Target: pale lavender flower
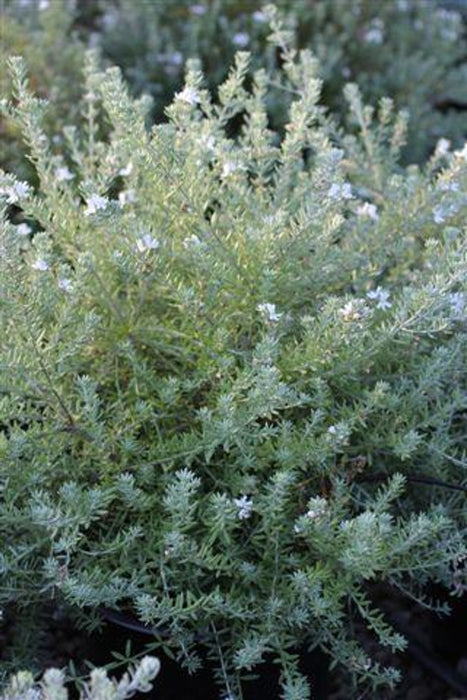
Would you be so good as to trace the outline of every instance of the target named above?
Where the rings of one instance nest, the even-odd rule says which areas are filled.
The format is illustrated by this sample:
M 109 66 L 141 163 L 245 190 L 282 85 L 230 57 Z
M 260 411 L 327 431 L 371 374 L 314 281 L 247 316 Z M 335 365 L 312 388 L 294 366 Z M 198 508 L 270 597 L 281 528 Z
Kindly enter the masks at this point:
M 224 179 L 228 177 L 235 172 L 238 168 L 237 164 L 231 160 L 227 160 L 223 165 L 221 176 Z
M 148 250 L 155 250 L 160 247 L 160 242 L 149 234 L 145 234 L 137 241 L 136 245 L 138 252 L 144 252 Z
M 121 208 L 122 207 L 126 206 L 127 204 L 134 203 L 136 200 L 136 195 L 135 190 L 131 189 L 129 190 L 124 190 L 119 193 L 118 197 Z
M 461 150 L 456 150 L 454 153 L 455 156 L 464 160 L 467 160 L 467 142 L 466 142 Z
M 22 223 L 18 225 L 17 225 L 15 230 L 17 234 L 21 236 L 25 236 L 29 235 L 32 231 L 31 227 L 27 224 L 26 223 Z
M 368 28 L 365 32 L 363 37 L 365 42 L 374 44 L 379 45 L 383 43 L 384 39 L 384 24 L 381 19 L 375 18 L 371 23 Z
M 58 285 L 59 289 L 68 293 L 71 292 L 72 288 L 72 284 L 70 279 L 66 278 L 63 278 L 58 280 Z
M 252 17 L 255 22 L 260 23 L 265 23 L 267 20 L 267 15 L 264 11 L 260 10 L 257 10 L 253 12 Z
M 353 196 L 350 183 L 346 182 L 342 184 L 336 183 L 332 184 L 328 192 L 328 196 L 333 199 L 352 199 Z
M 339 311 L 345 321 L 349 321 L 356 320 L 363 318 L 368 312 L 368 308 L 363 304 L 362 306 L 361 301 L 363 300 L 351 300 L 344 305 Z
M 186 103 L 190 105 L 195 105 L 200 102 L 200 98 L 199 94 L 194 87 L 190 86 L 185 86 L 183 90 L 175 94 L 175 99 Z
M 382 288 L 379 285 L 375 290 L 371 290 L 371 291 L 367 293 L 367 297 L 372 300 L 377 302 L 375 307 L 382 310 L 390 309 L 392 305 L 390 301 L 389 302 L 390 295 L 389 291 Z
M 50 268 L 49 267 L 48 263 L 43 259 L 38 259 L 32 263 L 31 266 L 34 269 L 38 271 L 46 271 Z
M 94 214 L 99 211 L 105 210 L 109 203 L 108 198 L 96 194 L 92 194 L 87 200 L 87 207 L 84 213 L 87 216 Z
M 451 312 L 453 317 L 458 318 L 463 317 L 467 305 L 467 301 L 466 294 L 462 292 L 457 292 L 449 294 L 449 300 L 451 307 Z
M 373 204 L 366 202 L 359 206 L 358 205 L 356 212 L 359 217 L 366 217 L 371 219 L 377 221 L 379 217 L 377 207 Z
M 200 239 L 197 235 L 193 234 L 183 240 L 183 246 L 188 249 L 199 246 L 201 244 L 201 240 Z
M 55 174 L 56 179 L 60 182 L 65 181 L 69 181 L 73 179 L 75 175 L 71 172 L 67 166 L 63 166 L 56 169 Z
M 435 223 L 440 224 L 445 222 L 446 211 L 442 205 L 439 205 L 433 209 L 433 219 Z
M 238 32 L 233 35 L 233 43 L 237 46 L 242 48 L 246 47 L 249 43 L 250 39 L 249 35 L 245 32 Z
M 7 199 L 8 203 L 13 204 L 17 203 L 20 200 L 30 195 L 31 189 L 28 183 L 24 181 L 16 181 L 11 185 L 3 188 L 1 193 L 7 195 Z
M 190 13 L 196 16 L 201 16 L 205 14 L 207 9 L 205 5 L 199 4 L 195 4 L 191 6 L 190 5 L 189 11 L 190 9 Z
M 451 141 L 445 138 L 440 138 L 437 143 L 435 151 L 437 156 L 445 156 L 449 151 L 451 145 Z
M 247 519 L 251 516 L 253 508 L 253 501 L 245 495 L 239 498 L 233 499 L 234 505 L 238 508 L 238 512 L 237 517 L 240 519 Z
M 131 161 L 126 165 L 118 171 L 118 174 L 125 177 L 130 175 L 133 169 L 133 165 Z
M 263 303 L 257 305 L 257 310 L 266 317 L 268 321 L 273 323 L 279 321 L 282 315 L 281 313 L 277 312 L 275 304 L 269 303 Z

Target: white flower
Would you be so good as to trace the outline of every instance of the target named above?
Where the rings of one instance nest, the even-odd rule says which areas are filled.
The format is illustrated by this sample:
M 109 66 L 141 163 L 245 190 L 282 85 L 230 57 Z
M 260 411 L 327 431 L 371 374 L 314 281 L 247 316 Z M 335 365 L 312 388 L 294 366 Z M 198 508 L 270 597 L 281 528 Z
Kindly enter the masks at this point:
M 442 156 L 446 155 L 449 151 L 451 145 L 451 141 L 445 138 L 440 138 L 437 143 L 435 151 L 436 155 L 441 156 Z
M 122 176 L 126 176 L 130 175 L 133 169 L 133 165 L 131 161 L 129 163 L 118 171 L 118 174 Z
M 376 206 L 373 204 L 366 202 L 361 205 L 357 207 L 357 215 L 360 217 L 367 217 L 375 221 L 377 221 L 379 217 Z
M 205 14 L 207 9 L 205 5 L 199 4 L 195 4 L 189 7 L 190 13 L 196 16 L 201 16 Z
M 59 182 L 72 180 L 74 178 L 74 174 L 71 172 L 67 166 L 56 168 L 55 175 L 56 178 Z
M 326 499 L 320 497 L 317 497 L 310 499 L 308 505 L 309 509 L 306 514 L 306 518 L 312 520 L 316 520 L 325 515 L 327 510 L 328 506 Z
M 43 259 L 38 259 L 32 263 L 31 266 L 34 269 L 38 271 L 46 271 L 50 268 L 49 267 L 48 263 Z
M 72 284 L 70 279 L 66 278 L 64 278 L 58 280 L 58 286 L 61 290 L 66 292 L 70 292 L 72 288 Z
M 160 246 L 160 242 L 149 234 L 145 234 L 137 241 L 136 245 L 138 252 L 144 252 L 147 250 L 155 250 Z
M 267 20 L 267 15 L 264 11 L 258 10 L 257 10 L 253 12 L 252 17 L 255 22 L 260 23 L 265 23 Z
M 17 203 L 17 201 L 26 197 L 30 194 L 31 189 L 28 183 L 23 181 L 17 181 L 10 185 L 5 187 L 0 190 L 0 194 L 7 195 L 7 203 L 13 204 Z
M 108 198 L 96 194 L 92 194 L 87 200 L 87 207 L 84 213 L 87 216 L 94 214 L 98 211 L 103 210 L 108 206 L 109 202 Z
M 15 230 L 17 234 L 21 236 L 25 236 L 29 235 L 32 231 L 31 227 L 27 224 L 26 223 L 22 223 L 18 225 L 17 225 Z
M 253 501 L 244 495 L 239 498 L 233 499 L 234 505 L 238 508 L 238 512 L 237 517 L 240 519 L 247 519 L 251 516 L 253 508 Z
M 366 31 L 364 35 L 364 39 L 367 43 L 371 43 L 379 45 L 383 43 L 384 36 L 382 31 L 379 27 L 375 27 Z
M 363 38 L 366 43 L 371 43 L 379 45 L 383 43 L 384 37 L 384 24 L 382 20 L 377 18 L 372 21 L 369 27 L 365 32 Z
M 194 87 L 189 86 L 185 86 L 183 90 L 175 95 L 175 99 L 182 101 L 190 105 L 197 105 L 200 101 L 200 97 L 198 93 Z
M 378 309 L 385 310 L 391 308 L 392 304 L 389 300 L 390 295 L 389 291 L 382 288 L 378 286 L 376 289 L 371 291 L 367 293 L 367 297 L 372 300 L 377 301 L 376 306 Z
M 49 0 L 40 0 L 38 7 L 39 10 L 41 11 L 46 10 L 49 6 L 50 3 Z
M 197 235 L 193 234 L 183 240 L 183 246 L 188 249 L 190 248 L 199 246 L 201 244 L 201 240 L 200 239 Z
M 342 184 L 336 183 L 332 184 L 328 192 L 328 196 L 333 199 L 339 199 L 337 198 L 348 199 L 352 199 L 353 197 L 350 183 L 346 182 Z
M 454 154 L 455 156 L 464 160 L 467 160 L 467 142 L 466 142 L 461 150 L 458 150 L 454 152 Z
M 221 175 L 222 178 L 226 178 L 228 177 L 235 172 L 238 168 L 237 164 L 235 162 L 228 160 L 223 165 L 223 167 Z
M 466 294 L 461 292 L 456 292 L 448 295 L 451 308 L 451 312 L 454 318 L 460 318 L 463 314 L 465 310 L 467 305 L 467 301 Z
M 124 190 L 119 193 L 118 197 L 121 208 L 130 203 L 134 203 L 136 200 L 136 195 L 135 190 L 131 189 L 129 190 Z
M 360 318 L 362 314 L 357 307 L 354 301 L 349 301 L 338 311 L 343 317 L 345 321 L 355 320 Z
M 439 205 L 433 209 L 433 219 L 435 223 L 440 224 L 445 222 L 446 211 L 442 205 Z
M 267 320 L 273 323 L 279 321 L 282 315 L 282 314 L 276 311 L 276 305 L 269 303 L 263 303 L 257 305 L 257 310 L 267 318 Z
M 446 191 L 450 191 L 455 192 L 459 191 L 459 183 L 454 181 L 450 181 L 445 179 L 439 179 L 437 182 L 437 186 L 439 190 Z
M 337 434 L 337 430 L 336 426 L 333 425 L 329 427 L 327 431 L 329 434 L 333 435 Z
M 232 40 L 235 45 L 242 48 L 247 46 L 250 40 L 250 39 L 249 35 L 245 32 L 239 32 L 235 33 Z

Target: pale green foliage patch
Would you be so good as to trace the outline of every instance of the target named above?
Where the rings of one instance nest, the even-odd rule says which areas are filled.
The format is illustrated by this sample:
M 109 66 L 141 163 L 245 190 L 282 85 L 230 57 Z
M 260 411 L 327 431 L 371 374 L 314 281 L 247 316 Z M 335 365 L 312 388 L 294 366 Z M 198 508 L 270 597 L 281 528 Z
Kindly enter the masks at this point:
M 214 100 L 195 64 L 189 62 L 185 85 L 167 109 L 168 123 L 146 128 L 147 99 L 132 100 L 117 68 L 101 73 L 94 55 L 88 56 L 80 127 L 64 129 L 67 154 L 56 154 L 41 125 L 43 105 L 30 92 L 21 60 L 10 60 L 14 95 L 2 108 L 20 128 L 39 179 L 37 190 L 4 172 L 0 180 L 3 213 L 0 266 L 0 392 L 1 575 L 0 601 L 39 607 L 44 597 L 60 597 L 93 620 L 98 605 L 127 610 L 161 634 L 180 662 L 193 670 L 200 664 L 196 646 L 201 642 L 217 660 L 218 680 L 230 697 L 241 698 L 242 678 L 270 652 L 280 663 L 284 698 L 305 700 L 310 691 L 297 666 L 300 645 L 320 646 L 361 682 L 394 685 L 398 673 L 373 661 L 353 638 L 350 610 L 361 615 L 383 644 L 399 651 L 405 644 L 371 604 L 369 583 L 386 580 L 416 596 L 431 579 L 459 591 L 459 567 L 465 552 L 465 497 L 461 491 L 411 482 L 413 476 L 466 486 L 466 152 L 442 144 L 424 168 L 397 164 L 408 120 L 385 98 L 374 109 L 364 105 L 355 84 L 345 91 L 355 129 L 346 136 L 319 104 L 321 84 L 315 57 L 291 49 L 279 20 L 274 33 L 283 55 L 282 73 L 249 72 L 250 56 L 242 51 Z M 293 96 L 283 138 L 268 129 L 267 95 L 279 89 Z M 229 123 L 236 116 L 242 124 L 237 138 L 229 137 Z M 110 136 L 101 138 L 102 119 L 110 123 Z

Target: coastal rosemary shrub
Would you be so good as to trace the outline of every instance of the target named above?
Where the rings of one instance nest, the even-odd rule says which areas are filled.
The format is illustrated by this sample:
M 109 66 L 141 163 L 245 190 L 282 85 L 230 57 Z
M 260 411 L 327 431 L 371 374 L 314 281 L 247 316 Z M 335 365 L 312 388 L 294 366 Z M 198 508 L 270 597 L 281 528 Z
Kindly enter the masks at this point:
M 6 117 L 20 128 L 39 183 L 36 189 L 9 172 L 1 173 L 0 340 L 0 485 L 0 603 L 15 608 L 19 625 L 48 599 L 57 598 L 80 610 L 83 622 L 94 628 L 103 608 L 124 611 L 154 630 L 155 638 L 193 673 L 200 666 L 200 646 L 215 662 L 216 678 L 226 697 L 241 699 L 246 677 L 270 654 L 280 664 L 283 698 L 305 700 L 311 692 L 297 664 L 301 647 L 321 647 L 357 682 L 393 686 L 398 673 L 373 661 L 353 636 L 353 619 L 359 615 L 382 643 L 397 652 L 406 644 L 371 603 L 371 583 L 385 581 L 418 600 L 426 583 L 434 580 L 456 594 L 464 590 L 466 425 L 466 257 L 467 149 L 452 150 L 444 138 L 425 167 L 399 165 L 408 119 L 385 97 L 375 108 L 364 105 L 356 84 L 345 86 L 351 130 L 346 134 L 320 105 L 319 67 L 310 52 L 295 53 L 279 23 L 273 37 L 282 57 L 282 72 L 249 71 L 250 55 L 241 51 L 215 99 L 205 88 L 195 61 L 188 64 L 185 84 L 166 111 L 168 122 L 147 129 L 148 99 L 132 100 L 117 68 L 99 72 L 94 55 L 87 56 L 82 125 L 63 129 L 67 155 L 57 154 L 41 125 L 45 105 L 30 92 L 22 60 L 10 59 L 13 95 L 1 104 Z M 279 91 L 293 96 L 282 138 L 268 129 L 268 96 Z M 234 138 L 229 135 L 233 119 L 240 125 Z
M 165 107 L 182 86 L 185 59 L 198 57 L 209 88 L 213 91 L 226 76 L 237 49 L 249 49 L 256 69 L 266 62 L 270 70 L 280 68 L 280 57 L 269 41 L 270 10 L 259 0 L 232 0 L 193 2 L 186 0 L 165 0 L 161 3 L 142 0 L 102 0 L 89 3 L 66 0 L 6 0 L 3 21 L 4 54 L 24 54 L 33 72 L 32 78 L 41 96 L 51 95 L 55 107 L 47 118 L 60 129 L 67 108 L 71 120 L 74 116 L 84 45 L 98 48 L 107 61 L 120 66 L 134 94 L 148 93 L 153 97 L 152 118 L 160 122 Z M 389 94 L 398 108 L 409 108 L 411 115 L 409 142 L 403 154 L 406 161 L 423 160 L 441 136 L 449 138 L 459 145 L 467 136 L 465 113 L 467 106 L 467 49 L 465 21 L 449 0 L 422 2 L 411 0 L 353 0 L 347 3 L 340 0 L 278 0 L 277 7 L 284 19 L 290 39 L 297 48 L 310 48 L 319 59 L 324 82 L 323 101 L 337 114 L 346 112 L 341 90 L 347 80 L 358 81 L 365 99 L 372 104 Z M 286 118 L 285 95 L 271 92 L 268 99 L 273 126 L 281 128 Z M 17 153 L 14 140 L 10 150 Z

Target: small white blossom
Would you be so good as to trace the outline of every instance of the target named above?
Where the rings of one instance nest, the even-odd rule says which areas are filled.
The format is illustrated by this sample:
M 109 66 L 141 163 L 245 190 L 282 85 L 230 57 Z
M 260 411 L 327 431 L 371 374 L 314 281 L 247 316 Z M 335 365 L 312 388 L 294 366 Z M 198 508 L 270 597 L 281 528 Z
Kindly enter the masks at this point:
M 267 303 L 262 303 L 257 306 L 257 310 L 267 318 L 267 320 L 274 323 L 279 321 L 282 315 L 281 313 L 277 312 L 275 304 Z
M 458 318 L 462 317 L 466 309 L 467 305 L 467 301 L 466 294 L 461 292 L 457 292 L 449 294 L 449 300 L 451 307 L 451 312 L 454 318 Z
M 250 39 L 249 35 L 245 32 L 238 32 L 233 35 L 233 43 L 237 46 L 242 48 L 247 46 L 250 40 Z
M 265 23 L 267 20 L 267 15 L 264 11 L 258 10 L 257 10 L 253 12 L 252 17 L 255 22 L 260 23 Z
M 38 259 L 32 263 L 31 266 L 34 269 L 38 271 L 46 271 L 50 268 L 49 267 L 48 263 L 43 259 Z
M 466 142 L 461 150 L 458 150 L 454 152 L 454 154 L 455 156 L 464 160 L 467 160 L 467 142 Z
M 92 194 L 87 200 L 87 207 L 84 213 L 88 216 L 97 212 L 103 210 L 108 206 L 109 202 L 108 198 L 96 194 Z
M 130 161 L 129 163 L 118 171 L 118 174 L 125 177 L 130 175 L 133 169 L 133 163 Z
M 136 195 L 135 190 L 131 189 L 129 190 L 124 190 L 119 193 L 118 197 L 121 208 L 130 203 L 134 203 L 136 200 Z
M 384 39 L 384 24 L 381 19 L 375 18 L 371 23 L 369 27 L 365 32 L 363 37 L 365 42 L 374 44 L 379 45 L 383 43 Z
M 199 4 L 195 4 L 191 6 L 190 5 L 189 11 L 190 9 L 190 13 L 196 16 L 201 16 L 205 14 L 207 9 L 205 5 Z
M 333 199 L 337 199 L 340 198 L 348 200 L 353 198 L 351 187 L 350 183 L 346 182 L 342 184 L 336 183 L 332 184 L 328 192 L 328 196 Z
M 186 103 L 190 105 L 195 105 L 200 102 L 200 98 L 199 94 L 194 87 L 189 86 L 185 86 L 185 88 L 181 91 L 175 95 L 175 99 Z
M 40 0 L 38 7 L 39 10 L 41 11 L 45 10 L 49 7 L 50 3 L 49 0 Z
M 361 205 L 357 207 L 357 215 L 360 217 L 366 217 L 371 219 L 377 221 L 379 217 L 377 207 L 373 204 L 366 202 Z
M 72 284 L 70 279 L 66 278 L 64 278 L 58 280 L 58 286 L 61 290 L 66 292 L 70 292 L 72 288 Z
M 30 193 L 31 189 L 28 183 L 23 181 L 17 181 L 11 185 L 4 188 L 0 191 L 0 193 L 6 195 L 8 203 L 13 204 L 17 203 L 21 199 L 27 197 Z
M 306 518 L 310 520 L 316 520 L 326 514 L 328 506 L 327 500 L 321 497 L 316 497 L 309 500 L 308 505 L 309 509 L 306 514 Z
M 222 178 L 226 178 L 228 177 L 235 172 L 238 168 L 237 164 L 235 162 L 228 160 L 223 165 L 221 176 Z
M 441 204 L 433 209 L 433 219 L 435 223 L 440 224 L 445 222 L 445 219 L 446 213 L 444 208 Z
M 372 290 L 367 293 L 367 297 L 372 300 L 376 301 L 376 308 L 383 310 L 389 309 L 392 305 L 389 299 L 390 295 L 389 291 L 382 288 L 378 286 L 376 290 Z
M 365 305 L 361 299 L 353 300 L 346 303 L 339 311 L 345 321 L 358 320 L 368 315 L 369 309 Z
M 71 172 L 67 166 L 56 168 L 55 175 L 56 178 L 59 182 L 72 180 L 74 178 L 74 174 Z
M 435 151 L 436 155 L 441 156 L 442 156 L 446 155 L 449 151 L 451 145 L 451 141 L 445 138 L 440 138 L 437 143 Z
M 183 241 L 183 246 L 188 249 L 190 248 L 199 246 L 201 244 L 201 240 L 200 239 L 197 235 L 194 234 L 185 238 Z
M 251 516 L 253 508 L 253 501 L 245 495 L 239 498 L 233 499 L 233 501 L 238 510 L 237 518 L 241 519 L 247 519 Z
M 455 192 L 459 191 L 459 183 L 454 181 L 446 180 L 448 179 L 442 178 L 444 179 L 439 179 L 437 182 L 437 187 L 442 191 L 450 191 Z
M 160 242 L 149 234 L 145 234 L 137 241 L 136 245 L 138 252 L 144 252 L 148 250 L 155 250 L 160 247 Z
M 18 225 L 17 225 L 15 230 L 17 234 L 21 236 L 25 236 L 29 235 L 32 231 L 31 227 L 27 224 L 26 223 L 22 223 Z
M 329 434 L 333 435 L 337 434 L 337 430 L 336 426 L 333 425 L 329 427 L 327 431 Z

